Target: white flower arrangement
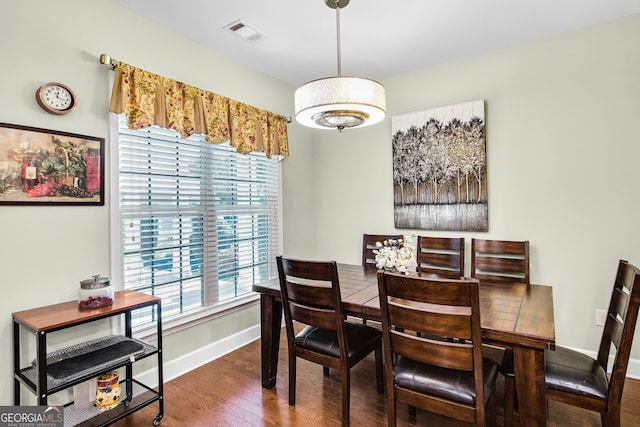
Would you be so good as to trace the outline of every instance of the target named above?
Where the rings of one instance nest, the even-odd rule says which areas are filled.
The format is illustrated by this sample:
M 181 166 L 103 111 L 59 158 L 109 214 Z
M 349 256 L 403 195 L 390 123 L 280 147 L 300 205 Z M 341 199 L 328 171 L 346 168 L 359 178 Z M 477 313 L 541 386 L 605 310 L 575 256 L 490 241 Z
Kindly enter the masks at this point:
M 403 239 L 391 239 L 380 242 L 376 242 L 376 249 L 372 250 L 375 255 L 376 267 L 380 269 L 395 271 L 401 272 L 407 274 L 411 272 L 415 272 L 417 267 L 416 258 L 416 250 L 406 235 Z

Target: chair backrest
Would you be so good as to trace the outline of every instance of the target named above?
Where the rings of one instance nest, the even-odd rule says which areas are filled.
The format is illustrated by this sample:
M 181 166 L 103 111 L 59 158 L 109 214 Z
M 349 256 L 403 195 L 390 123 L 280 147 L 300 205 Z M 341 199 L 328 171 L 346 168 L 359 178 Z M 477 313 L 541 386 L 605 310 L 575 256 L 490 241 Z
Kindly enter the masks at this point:
M 434 274 L 440 277 L 451 278 L 460 278 L 464 277 L 464 259 L 465 247 L 464 238 L 454 238 L 438 237 L 418 236 L 417 241 L 417 272 L 424 273 Z
M 378 282 L 383 334 L 384 360 L 393 362 L 400 356 L 425 364 L 450 369 L 474 372 L 476 402 L 484 402 L 482 344 L 478 286 L 479 281 L 475 279 L 451 279 L 411 276 L 385 271 L 378 271 Z M 387 362 L 385 368 L 388 378 L 393 375 L 393 366 Z M 477 405 L 477 410 L 483 412 L 479 419 L 484 419 L 484 405 Z M 418 333 L 407 333 L 413 331 Z
M 640 270 L 626 261 L 620 260 L 601 340 L 598 355 L 598 362 L 607 370 L 607 366 L 611 347 L 615 347 L 615 357 L 609 383 L 609 401 L 621 402 L 624 383 L 640 305 Z
M 495 283 L 516 282 L 530 284 L 530 276 L 529 241 L 513 241 L 472 239 L 471 248 L 471 277 L 479 279 L 482 282 Z
M 290 259 L 278 255 L 277 264 L 287 333 L 289 342 L 293 342 L 295 334 L 293 326 L 293 321 L 327 330 L 337 330 L 341 350 L 346 349 L 340 289 L 336 262 L 332 261 L 325 262 Z
M 375 255 L 372 250 L 376 249 L 375 242 L 381 242 L 381 243 L 385 240 L 396 240 L 403 239 L 403 235 L 399 234 L 382 235 L 372 234 L 363 234 L 362 259 L 362 266 L 367 267 L 375 267 Z

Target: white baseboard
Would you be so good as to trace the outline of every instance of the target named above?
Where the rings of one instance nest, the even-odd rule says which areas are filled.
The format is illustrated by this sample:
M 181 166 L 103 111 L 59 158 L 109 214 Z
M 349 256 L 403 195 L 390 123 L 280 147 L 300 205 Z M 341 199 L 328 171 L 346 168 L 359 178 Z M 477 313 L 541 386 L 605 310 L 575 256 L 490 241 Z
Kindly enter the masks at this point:
M 186 373 L 227 354 L 255 340 L 260 338 L 260 326 L 259 324 L 252 327 L 200 348 L 194 351 L 167 362 L 163 363 L 163 380 L 165 383 Z M 136 379 L 150 387 L 157 387 L 158 383 L 158 377 L 157 368 L 154 368 L 136 375 Z M 256 369 L 261 369 L 258 365 Z
M 635 379 L 640 380 L 640 360 L 636 359 L 630 359 L 629 362 L 627 372 L 627 377 Z M 610 361 L 611 365 L 614 362 Z
M 163 376 L 164 382 L 169 381 L 231 352 L 255 340 L 260 338 L 260 325 L 256 325 L 252 327 L 196 350 L 190 353 L 164 363 L 163 368 Z M 151 387 L 157 387 L 157 367 L 137 375 L 135 377 L 145 384 Z M 640 359 L 630 359 L 627 371 L 627 377 L 635 379 L 640 379 Z M 597 356 L 596 352 L 579 349 L 573 349 L 595 358 Z M 610 370 L 613 365 L 613 357 L 610 357 L 608 366 Z M 259 365 L 255 369 L 260 370 Z

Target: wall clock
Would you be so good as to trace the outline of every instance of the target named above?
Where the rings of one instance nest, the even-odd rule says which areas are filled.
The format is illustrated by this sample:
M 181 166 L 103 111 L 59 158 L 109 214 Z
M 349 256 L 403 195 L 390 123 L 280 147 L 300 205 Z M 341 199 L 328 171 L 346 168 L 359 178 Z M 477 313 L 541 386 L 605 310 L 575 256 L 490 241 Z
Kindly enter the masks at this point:
M 36 99 L 41 108 L 43 108 L 48 113 L 60 115 L 69 113 L 75 109 L 77 104 L 75 93 L 67 86 L 61 83 L 52 82 L 41 85 L 36 92 Z

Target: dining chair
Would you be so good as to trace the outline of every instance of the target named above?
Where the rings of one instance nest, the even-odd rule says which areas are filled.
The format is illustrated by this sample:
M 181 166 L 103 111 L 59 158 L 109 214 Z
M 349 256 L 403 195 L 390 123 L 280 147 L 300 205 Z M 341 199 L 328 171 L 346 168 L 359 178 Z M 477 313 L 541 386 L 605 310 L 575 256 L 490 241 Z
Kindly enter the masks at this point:
M 362 266 L 367 267 L 376 267 L 375 259 L 375 255 L 372 251 L 376 249 L 375 243 L 378 242 L 382 243 L 385 240 L 398 240 L 403 239 L 403 235 L 399 234 L 380 235 L 376 234 L 363 234 L 362 257 Z
M 386 385 L 388 400 L 388 426 L 396 426 L 396 403 L 401 402 L 452 418 L 480 425 L 495 425 L 495 383 L 498 373 L 498 365 L 494 360 L 483 356 L 478 287 L 479 282 L 475 279 L 452 279 L 411 276 L 380 270 L 377 274 L 382 322 Z M 449 341 L 450 336 L 456 338 L 456 342 Z
M 329 375 L 329 369 L 340 369 L 342 388 L 342 426 L 348 426 L 350 418 L 350 369 L 374 351 L 378 394 L 384 390 L 382 354 L 381 331 L 373 327 L 345 320 L 342 307 L 339 280 L 336 263 L 289 259 L 278 255 L 277 263 L 288 345 L 289 371 L 289 405 L 295 405 L 296 393 L 296 359 L 299 357 L 323 366 L 324 376 Z M 294 327 L 294 321 L 305 327 L 296 334 Z
M 442 277 L 455 279 L 464 277 L 465 243 L 463 238 L 429 237 L 431 236 L 417 236 L 417 271 L 421 273 L 432 274 Z
M 529 241 L 514 241 L 479 239 L 472 239 L 471 246 L 471 276 L 485 283 L 523 283 L 530 284 L 530 268 Z M 517 407 L 517 395 L 515 391 L 515 374 L 513 362 L 513 350 L 508 348 L 503 352 L 500 364 L 500 373 L 505 377 L 504 406 L 512 408 Z M 507 412 L 505 409 L 505 425 L 512 423 L 513 410 Z
M 603 332 L 601 338 L 597 358 L 593 358 L 587 355 L 565 347 L 557 346 L 555 351 L 545 350 L 545 378 L 546 398 L 600 413 L 602 427 L 619 427 L 621 423 L 621 407 L 623 390 L 640 304 L 640 269 L 621 259 L 618 266 Z M 607 374 L 612 346 L 615 352 L 610 375 Z M 513 407 L 508 407 L 505 402 L 505 427 L 511 426 L 512 422 L 507 423 L 506 412 L 513 413 Z M 510 378 L 505 378 L 505 394 L 507 381 L 514 381 Z

